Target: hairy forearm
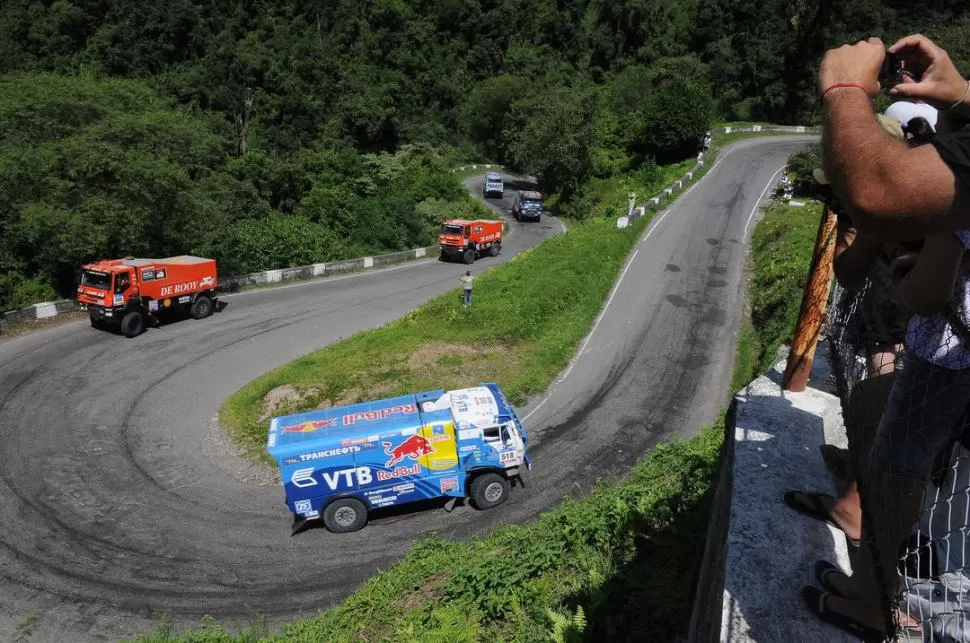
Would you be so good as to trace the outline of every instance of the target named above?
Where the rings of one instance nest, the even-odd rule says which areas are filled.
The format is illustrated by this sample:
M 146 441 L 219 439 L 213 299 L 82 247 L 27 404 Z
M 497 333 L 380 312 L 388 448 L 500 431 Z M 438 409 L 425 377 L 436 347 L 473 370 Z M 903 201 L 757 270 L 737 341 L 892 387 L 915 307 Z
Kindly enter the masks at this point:
M 881 211 L 886 191 L 893 187 L 897 168 L 895 158 L 903 156 L 908 150 L 907 146 L 880 127 L 866 95 L 854 89 L 843 89 L 830 93 L 825 99 L 825 123 L 822 140 L 824 161 L 826 173 L 837 196 L 848 209 L 856 225 L 863 231 L 873 231 L 875 220 L 891 213 Z

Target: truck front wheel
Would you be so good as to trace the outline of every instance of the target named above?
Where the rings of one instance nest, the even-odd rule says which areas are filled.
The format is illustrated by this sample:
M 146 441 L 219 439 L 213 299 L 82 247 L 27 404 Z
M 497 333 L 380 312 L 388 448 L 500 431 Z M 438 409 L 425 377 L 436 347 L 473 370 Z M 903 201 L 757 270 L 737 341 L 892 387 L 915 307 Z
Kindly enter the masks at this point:
M 193 303 L 190 311 L 193 318 L 198 319 L 202 319 L 209 316 L 212 312 L 213 307 L 211 299 L 205 295 L 199 295 Z
M 463 260 L 465 264 L 474 264 L 475 258 L 476 250 L 470 247 L 466 249 L 463 255 Z
M 121 326 L 121 330 L 125 337 L 132 338 L 138 336 L 144 331 L 145 321 L 143 315 L 138 311 L 130 311 L 122 319 Z
M 475 478 L 470 485 L 470 499 L 475 508 L 482 510 L 494 508 L 507 500 L 510 492 L 510 482 L 504 477 L 495 473 L 485 473 Z
M 361 501 L 354 498 L 341 498 L 329 504 L 324 512 L 323 521 L 328 530 L 334 533 L 347 533 L 359 530 L 364 527 L 367 521 L 367 509 Z

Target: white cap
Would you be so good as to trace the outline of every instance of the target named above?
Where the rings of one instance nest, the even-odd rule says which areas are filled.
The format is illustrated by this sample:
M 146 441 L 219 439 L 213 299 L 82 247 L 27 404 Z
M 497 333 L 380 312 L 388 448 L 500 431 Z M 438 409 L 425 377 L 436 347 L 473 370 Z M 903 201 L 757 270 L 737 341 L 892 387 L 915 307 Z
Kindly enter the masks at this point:
M 896 101 L 885 110 L 884 115 L 899 120 L 904 126 L 912 119 L 918 117 L 922 117 L 926 119 L 935 131 L 937 125 L 938 115 L 938 110 L 926 103 L 917 103 L 906 101 Z

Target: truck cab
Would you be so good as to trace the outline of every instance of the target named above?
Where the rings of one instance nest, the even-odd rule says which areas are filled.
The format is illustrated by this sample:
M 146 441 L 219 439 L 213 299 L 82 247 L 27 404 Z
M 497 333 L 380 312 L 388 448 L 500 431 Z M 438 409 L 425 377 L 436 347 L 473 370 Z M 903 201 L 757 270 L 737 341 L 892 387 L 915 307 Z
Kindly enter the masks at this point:
M 504 184 L 502 175 L 497 172 L 490 171 L 485 173 L 483 184 L 483 197 L 486 198 L 493 197 L 502 198 L 504 195 Z
M 527 220 L 539 221 L 544 210 L 542 193 L 535 191 L 518 191 L 515 196 L 512 211 L 515 218 L 520 221 Z
M 358 404 L 272 418 L 266 448 L 280 469 L 286 503 L 299 525 L 308 520 L 322 520 L 328 529 L 339 534 L 363 528 L 371 510 L 437 498 L 469 498 L 473 506 L 482 510 L 498 506 L 509 497 L 511 481 L 532 465 L 527 455 L 528 439 L 524 426 L 496 383 L 484 383 L 476 387 L 451 391 L 435 390 Z

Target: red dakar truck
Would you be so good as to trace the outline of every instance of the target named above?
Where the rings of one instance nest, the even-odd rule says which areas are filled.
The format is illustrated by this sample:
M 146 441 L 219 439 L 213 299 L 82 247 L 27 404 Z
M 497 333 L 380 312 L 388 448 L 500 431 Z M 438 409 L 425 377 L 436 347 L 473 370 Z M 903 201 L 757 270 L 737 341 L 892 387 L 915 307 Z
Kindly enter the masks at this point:
M 77 292 L 77 299 L 82 309 L 88 311 L 92 327 L 116 326 L 127 337 L 134 337 L 142 333 L 148 323 L 155 323 L 159 314 L 176 310 L 188 311 L 196 320 L 208 317 L 212 312 L 216 299 L 217 269 L 215 260 L 185 255 L 162 259 L 141 259 L 128 257 L 123 259 L 103 260 L 83 266 Z
M 479 254 L 487 253 L 491 256 L 497 256 L 501 249 L 502 237 L 504 224 L 502 221 L 453 219 L 445 221 L 442 225 L 439 240 L 440 259 L 445 260 L 455 257 L 459 257 L 467 264 L 472 264 Z

